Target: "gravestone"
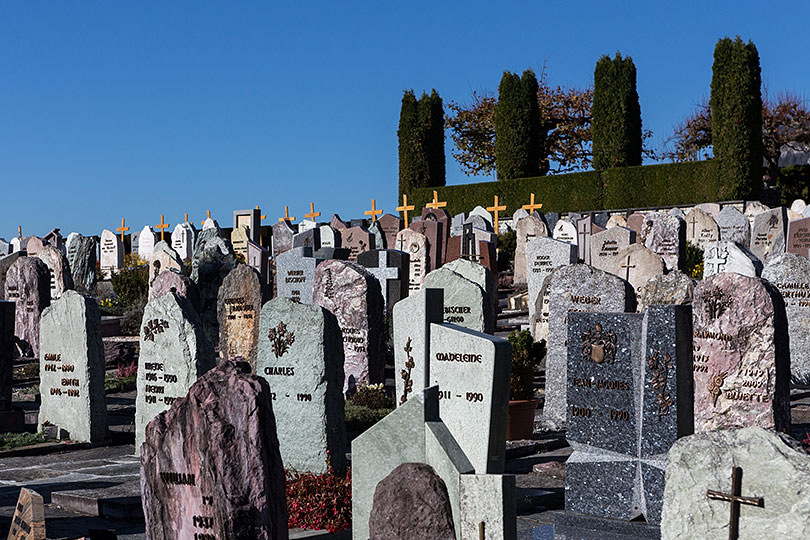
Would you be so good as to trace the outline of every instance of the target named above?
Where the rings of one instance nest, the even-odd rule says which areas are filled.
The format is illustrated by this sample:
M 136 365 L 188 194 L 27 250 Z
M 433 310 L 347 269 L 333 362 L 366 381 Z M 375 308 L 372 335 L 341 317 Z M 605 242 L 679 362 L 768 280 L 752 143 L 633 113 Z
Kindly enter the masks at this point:
M 1 238 L 0 239 L 0 256 L 4 256 L 7 255 L 11 253 L 11 244 L 6 241 L 5 239 Z
M 141 487 L 146 536 L 155 540 L 213 539 L 217 538 L 271 540 L 288 538 L 284 466 L 280 455 L 270 388 L 264 380 L 250 373 L 250 367 L 244 362 L 226 361 L 202 376 L 176 404 L 148 424 L 141 460 Z
M 102 232 L 101 238 L 100 251 L 100 267 L 105 280 L 110 278 L 111 272 L 120 270 L 123 266 L 124 262 L 124 247 L 119 237 L 110 231 L 106 229 Z
M 105 356 L 101 333 L 101 315 L 97 303 L 91 297 L 69 290 L 43 311 L 41 319 L 40 384 L 41 405 L 39 410 L 38 423 L 40 432 L 46 424 L 58 427 L 60 438 L 80 442 L 100 443 L 108 439 L 107 418 L 107 405 L 104 386 L 105 370 Z
M 512 214 L 512 223 L 511 223 L 513 230 L 516 230 L 518 224 L 520 220 L 524 218 L 529 216 L 529 212 L 525 209 L 519 208 Z
M 788 208 L 787 210 L 786 208 L 786 213 L 788 220 L 788 222 L 793 222 L 791 221 L 802 219 L 803 215 L 792 210 Z
M 810 217 L 810 206 L 804 209 L 801 214 L 803 218 L 804 217 Z
M 15 311 L 15 303 L 0 300 L 0 419 L 7 427 L 3 432 L 12 431 L 11 420 L 8 416 L 12 409 L 12 399 L 14 376 L 13 377 L 14 339 Z M 25 423 L 23 417 L 21 424 Z
M 488 224 L 487 230 L 491 231 L 493 229 L 493 225 L 494 221 L 491 213 L 482 206 L 477 206 L 470 212 L 469 217 L 471 218 L 475 216 L 479 216 L 485 220 Z
M 176 224 L 171 236 L 171 243 L 172 247 L 177 253 L 181 260 L 191 259 L 193 255 L 193 250 L 196 237 L 196 231 L 193 225 L 186 222 Z
M 66 244 L 67 258 L 73 281 L 76 287 L 82 287 L 86 290 L 90 290 L 96 285 L 96 242 L 93 238 L 83 236 L 77 233 L 71 233 Z
M 683 268 L 685 257 L 685 239 L 686 231 L 685 222 L 678 217 L 658 212 L 651 212 L 645 215 L 642 227 L 641 243 L 647 248 L 661 256 L 668 271 Z
M 319 227 L 321 243 L 321 248 L 341 248 L 341 239 L 340 232 L 327 225 L 323 225 Z
M 732 273 L 720 273 L 705 279 L 696 287 L 693 311 L 694 340 L 695 432 L 719 429 L 733 429 L 756 425 L 781 431 L 788 430 L 790 426 L 789 393 L 790 367 L 786 318 L 784 302 L 776 289 L 763 280 Z
M 668 451 L 678 438 L 693 433 L 691 341 L 691 315 L 688 306 L 651 306 L 644 315 L 625 313 L 570 313 L 568 326 L 567 425 L 566 437 L 574 451 L 566 463 L 566 511 L 614 519 L 633 520 L 642 517 L 650 524 L 660 523 Z
M 326 474 L 329 463 L 339 475 L 346 468 L 345 451 L 347 441 L 345 429 L 343 395 L 342 391 L 344 379 L 342 339 L 336 316 L 319 306 L 298 304 L 286 298 L 275 298 L 265 304 L 261 311 L 258 363 L 256 373 L 267 380 L 271 390 L 281 455 L 286 469 L 293 469 L 301 473 Z
M 203 221 L 202 229 L 203 231 L 208 230 L 215 229 L 219 231 L 220 227 L 217 221 L 210 217 Z
M 598 232 L 592 235 L 590 239 L 590 264 L 599 269 L 607 271 L 613 264 L 619 253 L 635 243 L 636 232 L 623 226 L 613 226 L 604 231 Z
M 314 257 L 320 259 L 326 260 L 331 259 L 343 260 L 347 260 L 350 252 L 349 249 L 343 248 L 326 248 L 322 247 L 322 248 L 314 252 Z
M 452 217 L 451 222 L 451 236 L 457 236 L 461 234 L 466 218 L 466 213 L 461 213 Z
M 636 212 L 627 217 L 626 223 L 626 227 L 636 232 L 636 238 L 639 243 L 644 243 L 645 238 L 642 235 L 644 227 L 644 214 Z
M 757 214 L 754 219 L 751 236 L 751 251 L 765 264 L 770 256 L 779 254 L 785 252 L 786 244 L 785 234 L 787 222 L 786 209 L 782 207 Z
M 195 282 L 180 272 L 172 270 L 168 270 L 159 274 L 152 283 L 149 289 L 149 295 L 148 300 L 151 301 L 170 292 L 174 293 L 187 299 L 191 304 L 195 311 L 199 314 L 201 308 L 201 304 L 199 290 Z
M 350 252 L 348 260 L 352 262 L 357 262 L 357 258 L 360 253 L 374 249 L 374 241 L 370 232 L 363 227 L 358 226 L 348 228 L 342 231 L 341 242 L 343 248 L 348 248 Z
M 395 304 L 408 295 L 409 257 L 407 253 L 393 249 L 388 250 L 379 249 L 361 253 L 358 257 L 358 263 L 377 279 L 380 285 L 386 311 L 390 314 Z
M 686 220 L 686 214 L 679 208 L 675 207 L 675 208 L 670 209 L 669 214 L 675 216 L 679 217 L 682 219 Z
M 411 223 L 409 228 L 414 231 L 424 235 L 427 239 L 427 247 L 429 251 L 429 259 L 431 266 L 431 270 L 438 268 L 443 264 L 446 253 L 446 245 L 444 242 L 443 222 L 432 220 L 421 220 Z
M 751 277 L 756 277 L 761 270 L 762 265 L 753 254 L 746 249 L 732 242 L 723 241 L 708 243 L 704 248 L 703 261 L 704 265 L 703 274 L 704 279 L 712 275 L 723 272 L 732 272 Z
M 751 228 L 753 229 L 756 216 L 762 213 L 767 212 L 772 209 L 758 201 L 746 201 L 744 210 L 744 214 L 749 220 Z
M 294 235 L 293 238 L 293 248 L 300 247 L 311 247 L 315 252 L 321 248 L 320 228 L 311 228 Z
M 495 308 L 497 297 L 497 290 L 494 275 L 487 266 L 473 261 L 469 259 L 459 259 L 446 263 L 442 268 L 452 271 L 479 285 L 483 290 L 489 302 L 493 307 L 491 318 L 495 321 Z
M 150 260 L 156 243 L 157 241 L 155 233 L 152 231 L 151 227 L 147 225 L 140 232 L 138 239 L 138 243 L 137 252 L 139 257 L 145 261 Z
M 349 228 L 357 227 L 361 227 L 365 228 L 368 222 L 364 219 L 351 219 L 348 224 Z
M 804 218 L 788 222 L 787 232 L 786 252 L 793 253 L 803 256 L 807 258 L 810 251 L 810 218 Z
M 431 263 L 429 257 L 429 244 L 426 236 L 411 229 L 404 229 L 397 234 L 397 240 L 396 249 L 407 253 L 409 257 L 409 263 L 408 286 L 409 293 L 421 290 L 425 275 L 431 270 Z
M 232 230 L 230 237 L 231 244 L 235 255 L 242 257 L 242 260 L 247 261 L 247 245 L 250 238 L 248 226 L 240 225 Z
M 313 304 L 313 283 L 316 266 L 323 260 L 315 257 L 314 259 L 312 249 L 308 247 L 296 247 L 283 253 L 276 258 L 276 284 L 277 296 L 287 298 L 299 303 L 308 304 Z
M 552 237 L 557 240 L 564 241 L 576 246 L 577 244 L 577 231 L 575 225 L 565 220 L 559 220 L 553 230 Z
M 700 203 L 695 206 L 695 208 L 715 218 L 719 213 L 721 209 L 719 203 Z
M 383 342 L 383 302 L 379 284 L 375 278 L 361 266 L 348 261 L 327 260 L 317 266 L 314 277 L 313 302 L 330 311 L 336 316 L 343 337 L 345 381 L 343 387 L 345 393 L 353 394 L 357 387 L 383 382 L 384 359 Z
M 262 218 L 260 209 L 257 207 L 249 209 L 233 211 L 233 229 L 234 231 L 244 226 L 247 230 L 248 239 L 253 242 L 260 243 L 261 227 Z M 234 246 L 234 250 L 237 251 L 236 246 Z
M 527 245 L 528 287 L 528 296 L 530 329 L 536 342 L 547 337 L 547 332 L 540 335 L 536 335 L 536 326 L 534 322 L 537 315 L 537 306 L 538 300 L 542 307 L 541 293 L 544 279 L 558 268 L 572 264 L 577 263 L 577 248 L 571 244 L 547 237 L 538 237 L 530 240 Z M 546 331 L 547 329 L 547 317 L 546 319 Z
M 203 329 L 210 342 L 215 345 L 218 340 L 219 332 L 217 314 L 217 301 L 219 289 L 225 277 L 236 265 L 236 258 L 230 244 L 221 235 L 221 229 L 208 229 L 201 232 L 197 239 L 192 265 L 191 279 L 197 284 L 200 295 L 200 306 L 199 315 Z
M 719 241 L 719 228 L 712 215 L 696 207 L 686 215 L 686 240 L 699 247 L 704 250 L 707 243 Z
M 140 336 L 140 351 L 138 363 L 135 423 L 135 445 L 136 455 L 140 455 L 145 438 L 146 425 L 161 412 L 167 410 L 179 399 L 185 397 L 193 383 L 216 364 L 214 349 L 202 330 L 199 318 L 188 300 L 170 292 L 151 301 L 145 306 Z
M 608 269 L 610 273 L 619 277 L 630 283 L 636 293 L 651 280 L 661 276 L 664 272 L 664 261 L 659 255 L 639 244 L 632 244 L 617 255 Z
M 138 240 L 140 233 L 139 231 L 133 231 L 130 236 L 130 253 L 137 255 L 138 251 Z
M 591 250 L 590 243 L 592 234 L 604 230 L 600 227 L 594 224 L 592 213 L 576 221 L 578 254 L 579 259 L 587 264 L 591 264 Z
M 28 236 L 23 238 L 23 242 L 22 245 L 26 252 L 28 256 L 37 256 L 43 248 L 45 244 L 42 239 L 36 236 Z
M 293 247 L 293 237 L 296 233 L 296 231 L 286 219 L 277 223 L 272 226 L 272 244 L 273 258 L 290 249 Z
M 495 329 L 491 316 L 491 302 L 480 285 L 449 269 L 443 267 L 429 273 L 425 278 L 424 287 L 431 289 L 442 289 L 444 301 L 444 322 L 480 332 L 492 333 Z
M 644 312 L 650 306 L 658 304 L 673 305 L 691 305 L 693 300 L 696 281 L 681 271 L 673 271 L 649 281 L 637 291 L 638 313 Z
M 16 302 L 15 315 L 15 340 L 18 356 L 33 358 L 39 357 L 40 347 L 40 317 L 44 309 L 50 305 L 50 276 L 47 265 L 37 257 L 23 256 L 18 259 L 10 266 L 6 275 L 5 288 L 5 300 Z
M 625 216 L 621 214 L 612 214 L 609 218 L 606 224 L 607 229 L 614 227 L 623 227 L 627 228 L 627 220 Z
M 43 497 L 33 490 L 26 488 L 21 488 L 20 492 L 11 522 L 7 540 L 46 540 L 46 526 L 44 514 L 44 504 Z
M 678 441 L 670 451 L 661 528 L 661 540 L 674 540 L 684 538 L 725 539 L 730 537 L 730 527 L 735 526 L 740 538 L 810 538 L 810 522 L 803 511 L 796 510 L 810 506 L 810 494 L 805 486 L 810 482 L 810 458 L 796 441 L 787 436 L 757 427 L 735 430 L 718 430 L 686 437 Z
M 480 215 L 471 215 L 465 219 L 463 225 L 472 225 L 476 229 L 492 232 L 493 228 L 492 223 Z
M 16 252 L 11 254 L 4 257 L 0 258 L 0 291 L 5 292 L 5 282 L 8 271 L 12 264 L 18 259 L 25 256 L 22 252 Z
M 440 248 L 440 254 L 437 250 L 436 260 L 446 261 L 447 257 L 448 241 L 450 237 L 451 217 L 443 208 L 424 208 L 421 215 L 421 219 L 423 226 L 431 222 L 437 222 L 441 225 L 437 229 L 437 233 L 438 238 L 435 245 Z M 419 231 L 427 235 L 431 242 L 432 232 L 423 232 L 420 228 Z
M 264 297 L 270 297 L 272 294 L 272 274 L 270 268 L 270 257 L 271 251 L 251 241 L 248 241 L 247 259 L 246 264 L 258 272 Z
M 319 227 L 318 223 L 312 220 L 305 219 L 298 223 L 298 232 L 299 234 L 308 230 L 315 229 Z
M 573 311 L 594 312 L 626 312 L 633 311 L 635 307 L 635 296 L 630 284 L 618 277 L 584 264 L 576 264 L 563 267 L 554 271 L 549 277 L 549 325 L 547 345 L 544 420 L 549 427 L 561 427 L 565 422 L 567 406 L 566 400 L 567 358 L 566 346 L 568 319 L 568 313 Z
M 10 241 L 10 245 L 11 253 L 14 253 L 22 251 L 21 240 L 23 240 L 19 237 L 15 237 Z
M 432 324 L 430 330 L 430 385 L 438 385 L 441 403 L 441 415 L 444 422 L 478 474 L 503 474 L 505 459 L 505 448 L 511 366 L 511 345 L 504 339 L 484 334 L 454 325 Z M 448 304 L 445 290 L 445 307 Z
M 769 260 L 762 273 L 762 278 L 766 280 L 779 290 L 784 301 L 787 320 L 790 349 L 790 360 L 791 382 L 795 384 L 810 384 L 810 262 L 807 258 L 791 253 L 785 253 L 773 257 Z
M 333 214 L 333 215 L 330 221 L 330 225 L 333 229 L 344 230 L 349 228 L 349 225 L 340 218 L 338 214 Z
M 70 271 L 70 267 L 66 255 L 60 250 L 53 246 L 45 245 L 37 256 L 47 265 L 50 277 L 50 294 L 52 300 L 58 299 L 67 290 L 75 289 L 73 278 Z
M 423 289 L 410 295 L 394 306 L 393 313 L 393 339 L 395 378 L 395 397 L 397 406 L 402 406 L 412 395 L 421 395 L 422 391 L 430 385 L 430 333 L 431 323 L 441 323 L 444 317 L 443 306 L 443 289 Z
M 751 224 L 747 218 L 736 208 L 732 206 L 726 206 L 720 212 L 717 217 L 717 223 L 719 228 L 720 240 L 725 241 L 735 242 L 745 247 L 750 246 L 751 234 Z
M 225 278 L 219 290 L 217 303 L 218 309 L 217 313 L 219 326 L 219 352 L 222 359 L 240 357 L 249 363 L 255 373 L 256 368 L 259 334 L 259 316 L 262 306 L 262 287 L 258 271 L 245 264 L 238 264 Z
M 514 278 L 513 282 L 515 286 L 526 285 L 528 277 L 527 254 L 527 245 L 530 240 L 540 236 L 544 237 L 548 237 L 548 230 L 545 224 L 537 213 L 527 216 L 517 222 L 516 229 L 516 246 L 514 260 Z
M 172 270 L 182 272 L 183 268 L 183 262 L 177 253 L 172 249 L 168 243 L 164 241 L 160 241 L 154 247 L 152 256 L 149 260 L 149 279 L 150 287 L 159 274 L 167 270 Z
M 807 205 L 804 200 L 800 199 L 795 199 L 797 200 L 794 200 L 790 207 L 790 210 L 800 214 L 804 211 L 807 206 Z
M 373 221 L 368 228 L 369 233 L 372 235 L 373 241 L 373 249 L 385 249 L 386 247 L 384 234 L 377 221 Z

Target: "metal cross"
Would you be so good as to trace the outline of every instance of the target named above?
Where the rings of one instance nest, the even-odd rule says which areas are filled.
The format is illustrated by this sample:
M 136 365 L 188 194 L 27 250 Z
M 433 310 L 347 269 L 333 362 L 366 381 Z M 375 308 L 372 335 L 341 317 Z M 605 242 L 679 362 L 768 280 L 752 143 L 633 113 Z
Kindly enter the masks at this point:
M 161 214 L 161 220 L 160 224 L 156 225 L 155 224 L 155 228 L 160 230 L 161 237 L 161 241 L 165 240 L 164 239 L 164 229 L 168 228 L 171 225 L 164 223 L 164 216 L 165 215 Z
M 499 212 L 507 209 L 506 205 L 499 206 L 499 199 L 498 195 L 494 195 L 494 205 L 485 209 L 488 211 L 493 212 L 494 216 L 494 231 L 496 235 L 499 234 Z
M 130 227 L 125 227 L 125 218 L 122 217 L 121 222 L 121 227 L 117 228 L 115 232 L 120 232 L 121 236 L 121 240 L 123 243 L 124 239 L 124 234 L 125 232 L 130 230 Z
M 522 210 L 523 209 L 527 210 L 530 213 L 543 207 L 542 203 L 535 204 L 535 194 L 531 192 L 530 197 L 530 203 L 522 206 Z
M 426 204 L 426 207 L 429 208 L 436 209 L 440 208 L 445 207 L 447 206 L 447 202 L 439 202 L 438 199 L 437 191 L 435 189 L 433 192 L 433 201 L 430 203 Z
M 408 228 L 409 223 L 408 222 L 408 211 L 414 210 L 415 208 L 412 204 L 410 207 L 407 203 L 407 195 L 403 193 L 403 205 L 396 208 L 396 212 L 402 212 L 404 215 L 404 228 Z M 436 193 L 434 190 L 434 199 Z
M 315 217 L 319 217 L 321 214 L 321 212 L 315 212 L 314 209 L 314 202 L 310 202 L 310 213 L 306 214 L 305 213 L 305 218 L 309 219 L 314 220 Z
M 632 268 L 636 268 L 636 265 L 630 265 L 630 254 L 626 255 L 626 260 L 624 264 L 620 265 L 621 268 L 625 268 L 626 269 L 626 273 L 625 280 L 629 282 L 629 277 L 630 269 Z
M 294 216 L 292 217 L 288 215 L 288 206 L 285 206 L 285 215 L 283 218 L 279 218 L 279 222 L 288 221 L 294 221 L 296 218 Z
M 376 207 L 376 203 L 375 199 L 371 198 L 372 206 L 371 210 L 367 211 L 364 212 L 365 215 L 371 215 L 372 221 L 374 223 L 377 219 L 377 215 L 381 214 L 384 212 L 381 210 L 377 210 Z
M 743 472 L 742 468 L 738 467 L 732 467 L 732 494 L 727 494 L 712 490 L 707 490 L 707 496 L 709 499 L 730 502 L 731 504 L 729 527 L 729 540 L 739 540 L 739 534 L 740 504 L 744 504 L 764 508 L 764 499 L 761 497 L 741 497 L 741 484 Z

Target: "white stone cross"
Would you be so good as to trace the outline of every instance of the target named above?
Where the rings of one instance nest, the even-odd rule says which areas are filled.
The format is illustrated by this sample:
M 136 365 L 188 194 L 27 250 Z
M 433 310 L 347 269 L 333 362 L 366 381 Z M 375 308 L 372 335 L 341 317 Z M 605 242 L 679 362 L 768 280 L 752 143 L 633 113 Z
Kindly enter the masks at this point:
M 723 271 L 727 262 L 728 256 L 728 249 L 724 246 L 713 246 L 709 248 L 708 256 L 703 263 L 707 266 L 712 265 L 711 274 L 719 273 Z M 709 268 L 705 269 L 709 271 Z

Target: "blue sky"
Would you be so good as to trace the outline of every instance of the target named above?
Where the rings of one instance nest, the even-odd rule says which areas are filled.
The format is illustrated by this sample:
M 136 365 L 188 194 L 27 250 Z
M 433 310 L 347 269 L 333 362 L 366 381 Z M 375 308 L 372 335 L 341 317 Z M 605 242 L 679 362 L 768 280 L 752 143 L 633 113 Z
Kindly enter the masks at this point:
M 786 89 L 806 95 L 810 74 L 802 61 L 809 39 L 799 18 L 763 2 L 419 2 L 34 2 L 18 0 L 0 3 L 0 236 L 9 239 L 22 224 L 24 234 L 44 234 L 53 227 L 90 234 L 117 227 L 124 216 L 133 230 L 158 223 L 162 212 L 173 226 L 186 213 L 198 224 L 208 210 L 224 225 L 231 226 L 232 210 L 260 205 L 272 224 L 287 206 L 300 221 L 312 200 L 326 221 L 334 211 L 345 218 L 360 217 L 374 196 L 382 209 L 392 212 L 397 202 L 397 122 L 403 89 L 438 90 L 444 100 L 468 101 L 473 90 L 495 90 L 504 70 L 540 69 L 546 62 L 550 83 L 581 87 L 592 85 L 594 63 L 602 55 L 618 51 L 635 59 L 644 127 L 653 130 L 653 144 L 659 147 L 672 128 L 709 90 L 713 49 L 718 37 L 740 35 L 759 47 L 764 81 L 772 93 Z M 447 142 L 447 184 L 469 183 L 452 158 Z

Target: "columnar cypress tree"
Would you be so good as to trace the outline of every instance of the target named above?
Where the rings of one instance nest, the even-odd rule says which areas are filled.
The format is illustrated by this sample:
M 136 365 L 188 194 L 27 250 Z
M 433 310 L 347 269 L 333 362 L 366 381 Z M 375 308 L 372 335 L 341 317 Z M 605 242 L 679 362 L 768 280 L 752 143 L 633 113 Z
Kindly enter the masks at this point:
M 496 172 L 498 180 L 536 176 L 540 175 L 540 121 L 537 97 L 538 85 L 536 77 L 532 70 L 525 70 L 521 79 L 516 73 L 504 72 L 498 91 L 499 92 L 495 115 L 495 142 Z
M 719 175 L 724 188 L 723 197 L 749 199 L 758 197 L 762 182 L 762 118 L 761 75 L 758 52 L 753 42 L 745 44 L 739 36 L 733 41 L 729 38 L 720 39 L 715 47 L 710 102 L 712 118 L 712 139 L 714 158 L 718 160 Z
M 636 85 L 636 69 L 632 59 L 628 57 L 624 58 L 617 52 L 615 57 L 602 56 L 596 64 L 594 75 L 594 90 L 592 110 L 592 123 L 593 167 L 597 169 L 641 165 L 642 157 L 642 129 L 641 114 Z
M 430 95 L 424 93 L 418 101 L 412 90 L 405 91 L 402 102 L 398 132 L 399 146 L 399 194 L 410 192 L 411 188 L 445 186 L 444 121 L 443 102 L 434 88 Z

